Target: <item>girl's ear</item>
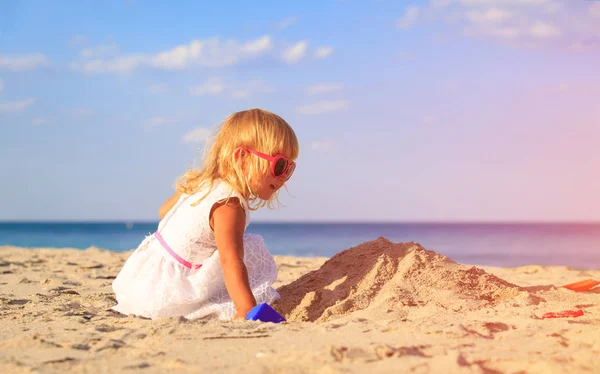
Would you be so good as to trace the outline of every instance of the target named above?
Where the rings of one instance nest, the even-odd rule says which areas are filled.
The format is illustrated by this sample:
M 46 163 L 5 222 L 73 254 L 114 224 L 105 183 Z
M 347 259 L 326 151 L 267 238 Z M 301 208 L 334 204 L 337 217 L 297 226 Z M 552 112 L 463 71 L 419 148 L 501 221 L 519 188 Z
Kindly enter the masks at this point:
M 246 152 L 245 148 L 239 147 L 234 150 L 234 160 L 236 161 L 245 156 Z

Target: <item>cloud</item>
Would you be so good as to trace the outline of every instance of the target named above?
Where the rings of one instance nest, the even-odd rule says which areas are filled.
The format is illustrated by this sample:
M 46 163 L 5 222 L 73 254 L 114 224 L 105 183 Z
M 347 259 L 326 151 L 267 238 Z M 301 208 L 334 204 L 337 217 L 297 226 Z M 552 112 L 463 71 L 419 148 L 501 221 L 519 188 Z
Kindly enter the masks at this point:
M 177 119 L 158 116 L 155 116 L 145 121 L 146 128 L 147 127 L 156 127 L 171 124 L 178 123 Z
M 344 89 L 342 84 L 334 83 L 321 83 L 319 84 L 315 84 L 307 88 L 306 93 L 309 95 L 317 95 L 327 93 L 338 92 Z
M 399 51 L 395 56 L 398 61 L 404 62 L 414 60 L 414 59 L 416 56 L 417 55 L 413 52 L 405 51 Z
M 196 128 L 185 134 L 182 139 L 182 142 L 187 144 L 194 143 L 199 143 L 205 141 L 211 137 L 213 132 L 212 130 L 205 128 Z
M 257 57 L 269 51 L 272 47 L 271 37 L 267 35 L 252 41 L 241 43 L 235 40 L 222 41 L 218 38 L 203 40 L 193 40 L 188 44 L 180 45 L 168 50 L 160 52 L 154 55 L 138 54 L 133 54 L 117 56 L 110 59 L 97 59 L 71 62 L 70 67 L 74 70 L 84 73 L 118 73 L 127 74 L 142 66 L 148 66 L 165 70 L 179 70 L 188 68 L 192 66 L 215 67 L 231 66 L 246 60 Z
M 466 16 L 471 22 L 480 23 L 498 23 L 506 20 L 510 18 L 512 14 L 504 10 L 496 8 L 492 8 L 485 10 L 475 10 L 466 12 Z
M 600 14 L 600 3 L 595 2 L 589 6 L 585 5 L 571 7 L 563 1 L 551 0 L 430 0 L 428 8 L 424 9 L 419 18 L 434 23 L 444 22 L 450 27 L 468 36 L 495 39 L 513 47 L 523 47 L 540 46 L 573 49 L 569 46 L 584 44 L 591 49 L 600 44 L 600 32 L 598 28 L 598 20 L 594 21 L 590 15 L 596 8 Z
M 36 100 L 30 97 L 26 99 L 14 101 L 6 101 L 0 102 L 0 113 L 15 112 L 20 112 L 25 110 L 34 104 Z
M 80 107 L 75 107 L 77 108 L 71 108 L 69 112 L 69 115 L 74 119 L 81 119 L 88 118 L 94 115 L 94 110 L 92 109 Z
M 20 71 L 35 70 L 35 69 L 49 65 L 50 61 L 49 58 L 42 54 L 37 53 L 35 54 L 29 54 L 16 56 L 0 55 L 0 69 L 3 69 L 16 72 Z
M 430 114 L 426 114 L 421 117 L 421 121 L 426 124 L 431 124 L 437 121 L 438 119 L 438 117 L 434 115 Z
M 396 26 L 401 29 L 408 29 L 412 27 L 417 21 L 419 17 L 420 12 L 420 8 L 414 5 L 410 5 L 405 11 L 404 15 L 396 21 Z
M 456 81 L 448 81 L 444 83 L 442 87 L 451 92 L 455 91 L 460 87 L 460 83 Z
M 50 119 L 43 117 L 37 117 L 32 120 L 32 124 L 37 126 L 41 125 L 45 125 L 54 123 L 54 121 Z
M 310 144 L 311 149 L 316 150 L 328 150 L 333 148 L 334 144 L 333 142 L 329 141 L 315 141 Z
M 256 79 L 248 82 L 243 85 L 240 85 L 234 88 L 231 97 L 235 99 L 245 99 L 253 95 L 260 94 L 271 94 L 276 91 L 274 87 L 266 85 L 262 79 Z
M 88 38 L 84 35 L 77 35 L 73 37 L 69 43 L 70 45 L 75 46 L 80 45 L 86 42 Z
M 102 45 L 90 47 L 85 48 L 80 51 L 79 56 L 85 59 L 102 57 L 104 56 L 111 55 L 115 54 L 118 50 L 118 45 L 112 44 L 110 45 Z
M 256 40 L 245 43 L 240 43 L 234 40 L 222 42 L 217 38 L 210 39 L 202 41 L 195 40 L 186 45 L 182 45 L 156 55 L 149 59 L 149 64 L 155 67 L 169 70 L 173 70 L 186 68 L 192 65 L 199 65 L 207 67 L 212 67 L 231 66 L 245 59 L 255 57 L 271 49 L 272 45 L 271 39 L 268 35 Z
M 225 83 L 219 78 L 209 78 L 208 80 L 200 85 L 189 88 L 190 95 L 196 96 L 205 95 L 225 95 L 230 98 L 235 99 L 245 99 L 257 94 L 269 94 L 275 92 L 275 88 L 266 84 L 262 79 L 255 79 L 240 83 Z
M 152 94 L 159 94 L 168 92 L 169 88 L 167 84 L 163 83 L 159 83 L 161 84 L 155 84 L 148 86 L 148 92 Z
M 314 57 L 318 59 L 321 59 L 329 57 L 333 52 L 333 48 L 329 47 L 318 47 L 314 53 Z
M 569 52 L 579 53 L 583 53 L 588 52 L 597 48 L 600 47 L 600 42 L 594 43 L 595 42 L 577 41 L 571 44 L 568 48 Z
M 308 47 L 308 42 L 304 41 L 299 41 L 299 42 L 283 51 L 282 56 L 283 60 L 291 64 L 299 62 L 305 55 Z
M 346 100 L 324 100 L 301 106 L 297 108 L 297 112 L 301 114 L 310 115 L 315 115 L 336 112 L 342 111 L 348 108 L 349 104 Z
M 561 33 L 559 29 L 555 26 L 541 21 L 536 21 L 529 29 L 531 36 L 538 38 L 549 38 L 559 36 Z
M 281 30 L 285 29 L 297 23 L 297 18 L 295 17 L 289 17 L 280 21 L 275 24 L 275 27 Z
M 589 7 L 588 12 L 589 10 L 589 15 L 593 18 L 600 18 L 600 2 L 596 2 L 592 4 Z
M 70 68 L 76 71 L 89 74 L 96 73 L 118 73 L 125 74 L 130 73 L 146 61 L 146 57 L 142 55 L 131 55 L 118 57 L 111 60 L 102 60 L 98 59 L 81 62 L 73 62 L 70 64 Z
M 513 5 L 527 5 L 531 6 L 533 5 L 538 6 L 549 2 L 552 0 L 460 0 L 454 1 L 466 5 L 479 5 L 477 6 L 486 5 L 496 5 L 500 4 Z M 441 1 L 440 3 L 445 2 L 447 5 L 453 1 Z
M 206 95 L 216 95 L 221 93 L 225 90 L 225 86 L 220 78 L 210 78 L 205 82 L 201 85 L 190 88 L 190 94 L 195 96 Z
M 4 86 L 5 87 L 2 79 L 0 77 L 0 92 L 1 94 L 4 90 Z

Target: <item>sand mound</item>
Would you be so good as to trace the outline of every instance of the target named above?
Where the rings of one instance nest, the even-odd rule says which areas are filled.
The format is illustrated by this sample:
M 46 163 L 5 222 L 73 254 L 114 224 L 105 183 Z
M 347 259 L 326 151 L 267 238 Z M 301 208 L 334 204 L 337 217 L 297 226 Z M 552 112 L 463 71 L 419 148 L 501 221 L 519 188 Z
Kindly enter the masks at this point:
M 297 280 L 278 289 L 282 298 L 272 305 L 290 321 L 326 321 L 344 316 L 357 311 L 364 311 L 370 316 L 385 314 L 408 308 L 420 307 L 438 309 L 437 312 L 462 312 L 494 306 L 504 301 L 528 304 L 539 302 L 539 298 L 529 294 L 525 289 L 505 281 L 478 268 L 458 264 L 444 256 L 414 243 L 393 243 L 383 237 L 338 253 L 330 259 L 319 269 L 303 276 Z

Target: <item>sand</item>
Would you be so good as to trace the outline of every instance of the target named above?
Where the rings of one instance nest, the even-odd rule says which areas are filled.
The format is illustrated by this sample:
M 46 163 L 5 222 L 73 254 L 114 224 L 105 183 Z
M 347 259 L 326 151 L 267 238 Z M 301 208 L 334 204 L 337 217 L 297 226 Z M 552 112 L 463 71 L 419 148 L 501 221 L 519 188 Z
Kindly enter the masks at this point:
M 283 298 L 273 305 L 290 321 L 282 324 L 241 321 L 193 321 L 177 318 L 154 321 L 133 316 L 124 316 L 110 310 L 115 301 L 111 283 L 129 254 L 102 250 L 0 248 L 0 373 L 56 372 L 97 373 L 232 372 L 255 373 L 368 373 L 432 372 L 437 373 L 600 373 L 600 286 L 588 292 L 574 292 L 558 286 L 591 278 L 600 280 L 600 270 L 580 270 L 563 267 L 528 266 L 515 268 L 480 267 L 458 264 L 415 243 L 393 243 L 380 238 L 342 252 L 331 258 L 300 258 L 275 256 L 280 271 L 276 285 Z M 585 314 L 579 317 L 543 319 L 544 313 L 579 309 Z

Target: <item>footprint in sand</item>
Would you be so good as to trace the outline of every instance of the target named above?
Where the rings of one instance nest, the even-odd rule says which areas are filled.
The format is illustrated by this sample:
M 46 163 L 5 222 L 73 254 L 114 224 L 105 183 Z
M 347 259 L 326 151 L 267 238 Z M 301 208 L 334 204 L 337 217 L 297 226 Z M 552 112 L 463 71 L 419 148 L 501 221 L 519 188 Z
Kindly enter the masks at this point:
M 126 344 L 124 341 L 115 339 L 110 339 L 105 345 L 97 349 L 96 352 L 99 352 L 108 349 L 112 349 L 117 350 L 126 346 Z
M 86 351 L 90 350 L 90 346 L 86 344 L 74 344 L 70 346 L 72 347 L 70 348 L 77 350 L 81 350 Z
M 24 305 L 30 302 L 32 300 L 28 299 L 9 299 L 7 302 L 8 305 Z M 7 299 L 3 299 L 1 300 L 5 300 Z

